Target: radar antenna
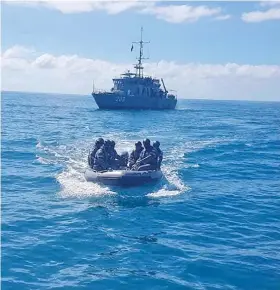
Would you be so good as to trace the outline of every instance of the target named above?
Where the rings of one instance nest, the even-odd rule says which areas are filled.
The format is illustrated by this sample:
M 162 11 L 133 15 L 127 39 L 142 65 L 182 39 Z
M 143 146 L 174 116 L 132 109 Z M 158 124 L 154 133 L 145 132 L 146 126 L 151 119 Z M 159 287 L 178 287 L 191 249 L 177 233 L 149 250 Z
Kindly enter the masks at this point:
M 141 27 L 141 40 L 138 42 L 132 42 L 135 44 L 139 44 L 140 46 L 139 57 L 137 58 L 138 62 L 134 67 L 136 70 L 136 77 L 142 77 L 143 79 L 143 70 L 144 68 L 142 64 L 142 60 L 146 59 L 150 59 L 148 58 L 144 58 L 143 55 L 143 45 L 151 42 L 144 42 L 142 38 L 143 34 L 143 27 Z

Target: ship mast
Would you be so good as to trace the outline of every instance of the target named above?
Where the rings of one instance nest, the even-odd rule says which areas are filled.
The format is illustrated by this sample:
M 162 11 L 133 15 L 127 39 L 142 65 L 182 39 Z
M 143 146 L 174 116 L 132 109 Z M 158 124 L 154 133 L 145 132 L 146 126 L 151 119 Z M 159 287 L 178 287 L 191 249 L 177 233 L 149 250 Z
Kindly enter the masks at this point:
M 149 58 L 143 58 L 143 44 L 149 43 L 151 42 L 144 42 L 142 38 L 143 34 L 143 27 L 141 27 L 141 40 L 138 42 L 132 42 L 135 44 L 139 44 L 140 46 L 139 57 L 137 58 L 138 62 L 134 67 L 136 70 L 136 77 L 140 77 L 143 78 L 143 70 L 144 68 L 142 64 L 142 60 L 147 59 Z

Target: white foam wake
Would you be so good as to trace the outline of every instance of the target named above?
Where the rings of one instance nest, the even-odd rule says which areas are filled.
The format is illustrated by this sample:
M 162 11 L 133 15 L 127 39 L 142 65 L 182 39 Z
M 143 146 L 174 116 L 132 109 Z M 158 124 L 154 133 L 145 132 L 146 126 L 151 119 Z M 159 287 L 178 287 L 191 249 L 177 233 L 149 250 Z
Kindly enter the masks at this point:
M 101 186 L 97 184 L 86 181 L 82 173 L 76 170 L 73 167 L 69 166 L 66 170 L 56 176 L 57 181 L 60 183 L 61 187 L 60 196 L 65 197 L 76 197 L 80 198 L 89 197 L 99 196 L 111 194 L 116 194 L 105 186 Z
M 49 145 L 45 145 L 40 142 L 36 146 L 44 155 L 44 157 L 38 156 L 37 161 L 43 164 L 59 164 L 63 166 L 64 170 L 55 176 L 60 185 L 61 189 L 59 193 L 60 196 L 65 198 L 68 197 L 74 197 L 78 198 L 91 197 L 110 194 L 116 194 L 107 187 L 92 183 L 87 182 L 84 177 L 84 173 L 86 169 L 87 165 L 87 156 L 89 148 L 84 145 L 90 144 L 90 141 L 87 142 L 80 142 L 71 146 L 62 145 L 58 146 Z
M 63 197 L 77 197 L 79 198 L 112 194 L 116 194 L 113 190 L 108 187 L 88 182 L 84 179 L 84 173 L 87 167 L 87 158 L 89 150 L 93 142 L 92 138 L 91 140 L 83 140 L 71 145 L 47 144 L 40 142 L 36 146 L 39 152 L 37 161 L 44 164 L 58 164 L 63 166 L 64 170 L 55 176 L 61 187 L 59 194 Z M 164 160 L 162 170 L 164 174 L 164 179 L 156 190 L 148 194 L 148 196 L 154 198 L 175 196 L 187 192 L 191 188 L 179 177 L 179 170 L 183 168 L 190 167 L 198 168 L 199 164 L 186 164 L 186 153 L 198 150 L 213 143 L 213 141 L 206 141 L 202 142 L 190 142 L 179 145 L 173 146 L 171 150 L 164 152 Z M 108 136 L 104 136 L 105 139 L 114 139 L 116 142 L 116 148 L 118 152 L 132 150 L 137 139 L 130 136 L 129 140 L 125 140 L 121 135 L 115 134 Z

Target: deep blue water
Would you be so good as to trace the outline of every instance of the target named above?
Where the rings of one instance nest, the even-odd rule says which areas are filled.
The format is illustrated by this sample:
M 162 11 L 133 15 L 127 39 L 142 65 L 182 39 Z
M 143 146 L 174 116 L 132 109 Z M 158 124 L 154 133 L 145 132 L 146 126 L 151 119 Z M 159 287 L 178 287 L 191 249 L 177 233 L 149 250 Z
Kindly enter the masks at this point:
M 2 93 L 2 289 L 208 289 L 280 289 L 280 103 L 197 101 L 191 100 L 179 101 L 177 110 L 160 112 L 152 111 L 98 111 L 91 96 L 64 96 L 16 93 Z M 115 139 L 118 151 L 132 149 L 134 142 L 147 137 L 161 142 L 164 154 L 163 169 L 166 178 L 157 185 L 126 189 L 109 188 L 85 182 L 83 172 L 86 167 L 87 154 L 96 137 Z

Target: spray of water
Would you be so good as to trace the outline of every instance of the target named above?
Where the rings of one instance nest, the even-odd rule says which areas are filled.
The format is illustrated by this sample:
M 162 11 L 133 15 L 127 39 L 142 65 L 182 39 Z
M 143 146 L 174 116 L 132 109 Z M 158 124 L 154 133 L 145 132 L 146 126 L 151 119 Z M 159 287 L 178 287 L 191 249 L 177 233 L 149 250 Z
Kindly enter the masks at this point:
M 88 153 L 92 144 L 92 140 L 84 140 L 71 145 L 47 144 L 43 142 L 38 142 L 37 146 L 38 154 L 37 161 L 43 164 L 54 164 L 62 166 L 64 169 L 55 176 L 61 187 L 61 191 L 58 193 L 63 197 L 76 197 L 81 198 L 116 194 L 116 192 L 111 188 L 93 183 L 87 182 L 84 177 L 84 173 L 87 167 L 87 159 Z M 184 144 L 183 145 L 173 147 L 170 152 L 164 152 L 164 163 L 162 167 L 164 178 L 156 189 L 152 192 L 148 193 L 148 196 L 152 198 L 157 198 L 175 196 L 183 193 L 191 189 L 180 179 L 178 172 L 181 168 L 186 166 L 184 162 L 184 156 L 186 152 L 196 150 L 206 144 Z M 137 139 L 123 140 L 117 133 L 109 136 L 104 136 L 107 140 L 107 138 L 116 140 L 116 148 L 118 152 L 126 151 L 130 152 L 132 150 Z M 187 165 L 189 167 L 199 167 L 198 163 L 191 165 Z

